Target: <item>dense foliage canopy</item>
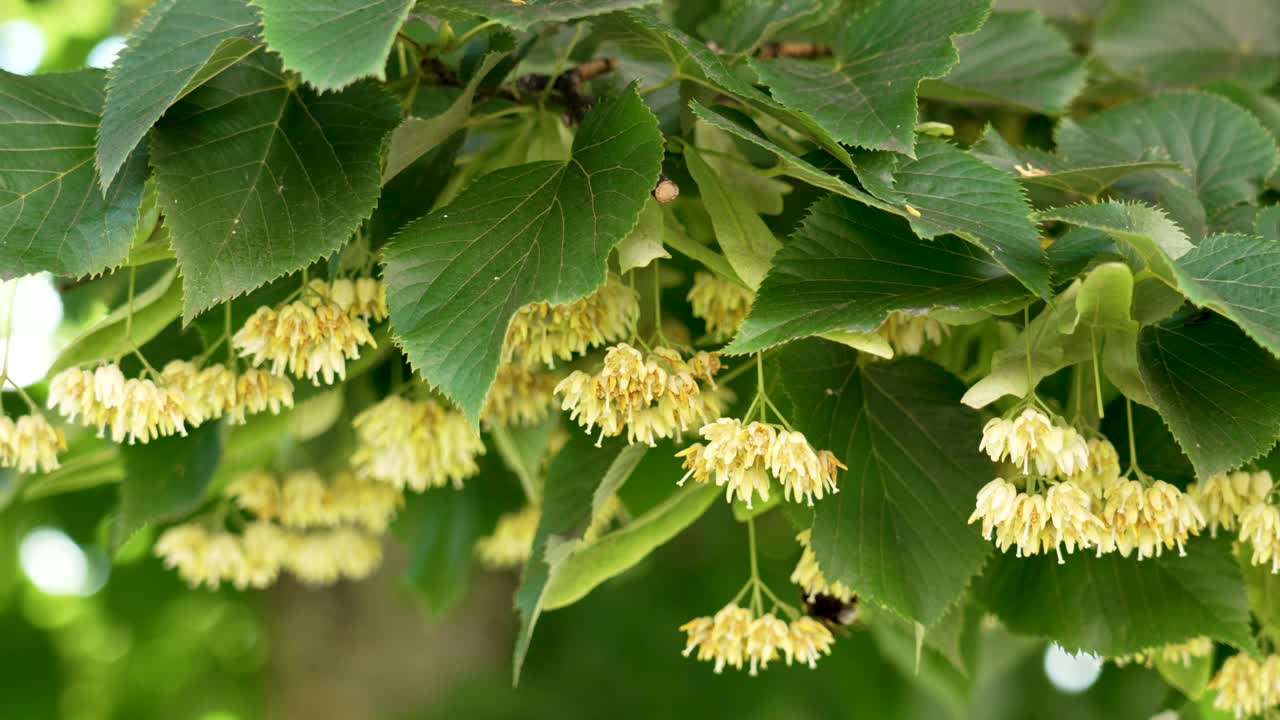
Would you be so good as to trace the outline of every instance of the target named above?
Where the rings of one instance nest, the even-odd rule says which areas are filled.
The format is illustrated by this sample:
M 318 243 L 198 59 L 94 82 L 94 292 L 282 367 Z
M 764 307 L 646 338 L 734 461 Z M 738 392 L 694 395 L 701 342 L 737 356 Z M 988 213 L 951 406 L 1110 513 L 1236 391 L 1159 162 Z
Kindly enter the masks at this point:
M 1276 209 L 1280 6 L 1261 0 L 1010 2 L 983 0 L 745 0 L 657 5 L 641 0 L 159 0 L 142 14 L 113 67 L 23 76 L 0 71 L 0 279 L 56 275 L 70 334 L 42 381 L 13 374 L 17 281 L 0 287 L 5 352 L 0 374 L 0 527 L 27 528 L 68 506 L 121 568 L 111 587 L 130 584 L 129 566 L 168 570 L 190 586 L 176 597 L 257 592 L 286 581 L 316 588 L 368 578 L 390 552 L 433 613 L 456 606 L 476 565 L 517 574 L 514 679 L 543 662 L 570 673 L 584 636 L 543 652 L 531 641 L 542 614 L 601 619 L 593 601 L 667 647 L 661 676 L 742 672 L 767 689 L 791 664 L 816 668 L 812 683 L 857 687 L 890 667 L 931 699 L 920 705 L 890 681 L 873 717 L 973 713 L 985 717 L 1049 717 L 975 698 L 993 652 L 1017 658 L 1047 640 L 1124 668 L 1133 715 L 1167 709 L 1195 718 L 1280 713 L 1280 499 L 1272 480 L 1280 460 L 1280 210 Z M 616 649 L 587 656 L 625 676 Z

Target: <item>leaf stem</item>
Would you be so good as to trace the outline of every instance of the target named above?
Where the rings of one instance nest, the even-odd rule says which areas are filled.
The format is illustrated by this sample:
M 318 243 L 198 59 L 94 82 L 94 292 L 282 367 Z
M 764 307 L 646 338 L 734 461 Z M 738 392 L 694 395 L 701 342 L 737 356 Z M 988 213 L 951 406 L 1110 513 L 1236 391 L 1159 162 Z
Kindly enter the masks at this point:
M 575 25 L 574 33 L 565 48 L 557 57 L 553 69 L 548 78 L 546 85 L 539 98 L 538 105 L 539 109 L 543 109 L 547 100 L 560 76 L 564 73 L 572 53 L 581 38 L 585 24 L 580 22 Z
M 462 46 L 476 35 L 492 26 L 497 25 L 499 21 L 493 20 L 487 20 L 477 25 L 456 38 L 449 45 L 450 49 L 455 49 Z

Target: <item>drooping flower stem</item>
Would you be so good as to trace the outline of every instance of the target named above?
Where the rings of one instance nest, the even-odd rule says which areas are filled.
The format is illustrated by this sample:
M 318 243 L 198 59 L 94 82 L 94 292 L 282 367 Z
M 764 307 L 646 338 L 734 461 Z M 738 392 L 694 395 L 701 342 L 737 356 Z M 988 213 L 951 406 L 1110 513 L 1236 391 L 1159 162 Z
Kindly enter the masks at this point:
M 747 519 L 751 576 L 752 592 L 751 607 L 757 614 L 763 612 L 763 602 L 761 596 L 761 583 L 758 568 L 756 533 L 754 521 L 754 517 Z

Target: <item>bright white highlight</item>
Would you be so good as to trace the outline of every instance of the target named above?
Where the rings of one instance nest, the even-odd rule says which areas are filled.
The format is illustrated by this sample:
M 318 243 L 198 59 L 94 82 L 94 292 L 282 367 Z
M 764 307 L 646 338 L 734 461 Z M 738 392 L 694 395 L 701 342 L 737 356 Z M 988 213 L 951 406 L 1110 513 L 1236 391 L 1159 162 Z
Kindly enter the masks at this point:
M 86 63 L 90 67 L 104 69 L 110 68 L 116 61 L 120 53 L 126 46 L 124 38 L 120 36 L 111 36 L 101 41 L 90 51 Z
M 7 373 L 11 380 L 19 385 L 25 386 L 43 378 L 58 354 L 53 337 L 63 317 L 62 303 L 49 274 L 43 273 L 0 283 L 0 357 L 4 357 L 7 343 L 8 357 Z M 12 297 L 14 309 L 11 315 L 8 308 Z M 11 316 L 12 328 L 6 327 L 6 322 Z
M 1077 694 L 1085 691 L 1094 685 L 1102 671 L 1102 660 L 1096 656 L 1088 653 L 1070 654 L 1055 642 L 1047 648 L 1044 659 L 1045 673 L 1053 686 L 1060 691 L 1069 694 Z
M 12 20 L 0 24 L 0 69 L 20 75 L 30 75 L 39 67 L 46 50 L 45 33 L 37 26 L 28 20 Z
M 39 527 L 28 533 L 22 540 L 19 547 L 19 559 L 21 567 L 28 578 L 39 590 L 51 595 L 90 595 L 102 585 L 94 577 L 88 556 L 70 537 L 60 530 L 47 527 Z

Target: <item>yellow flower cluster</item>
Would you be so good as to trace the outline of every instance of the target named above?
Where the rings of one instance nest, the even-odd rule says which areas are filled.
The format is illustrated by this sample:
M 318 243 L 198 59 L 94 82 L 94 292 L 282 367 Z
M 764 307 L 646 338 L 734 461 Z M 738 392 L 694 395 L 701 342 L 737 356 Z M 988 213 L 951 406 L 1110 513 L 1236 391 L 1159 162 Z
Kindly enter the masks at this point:
M 750 610 L 731 602 L 712 617 L 697 617 L 678 628 L 688 635 L 683 655 L 687 657 L 697 650 L 697 661 L 714 662 L 714 672 L 721 673 L 726 665 L 740 671 L 747 664 L 751 675 L 756 675 L 759 669 L 767 669 L 769 663 L 783 658 L 788 666 L 797 661 L 815 668 L 817 659 L 823 654 L 829 655 L 834 638 L 826 627 L 808 616 L 802 616 L 788 624 L 771 613 L 757 616 Z
M 360 277 L 355 279 L 347 278 L 339 278 L 330 283 L 318 278 L 310 281 L 307 286 L 308 292 L 305 297 L 306 304 L 316 307 L 326 302 L 335 304 L 353 318 L 360 318 L 370 322 L 380 322 L 388 316 L 385 282 L 371 277 Z
M 160 384 L 148 379 L 125 379 L 118 365 L 108 364 L 93 370 L 69 369 L 59 373 L 50 381 L 47 404 L 71 421 L 96 426 L 100 436 L 105 435 L 109 426 L 112 441 L 119 443 L 127 438 L 131 444 L 138 442 L 146 443 L 155 438 L 177 434 L 186 435 L 186 424 L 199 425 L 188 398 L 181 389 L 169 384 Z
M 540 508 L 536 505 L 530 504 L 517 511 L 500 516 L 492 533 L 478 540 L 475 547 L 475 553 L 482 564 L 491 569 L 505 569 L 523 566 L 529 559 L 536 531 L 540 518 Z
M 700 433 L 708 444 L 696 443 L 678 453 L 676 457 L 683 457 L 686 474 L 679 482 L 680 486 L 691 477 L 701 484 L 714 478 L 715 484 L 726 488 L 726 500 L 731 501 L 736 497 L 750 508 L 756 494 L 766 503 L 769 498 L 770 473 L 780 481 L 786 500 L 807 501 L 811 506 L 815 498 L 822 499 L 827 492 L 837 493 L 836 477 L 838 469 L 847 469 L 829 450 L 815 451 L 802 433 L 777 429 L 772 425 L 754 421 L 745 425 L 738 419 L 720 418 L 700 429 Z
M 1238 471 L 1214 475 L 1204 482 L 1191 484 L 1186 492 L 1193 497 L 1202 509 L 1208 521 L 1211 535 L 1215 537 L 1219 527 L 1229 531 L 1236 530 L 1238 522 L 1246 508 L 1259 503 L 1265 503 L 1273 487 L 1273 478 L 1267 470 L 1258 472 Z
M 1280 705 L 1280 655 L 1272 654 L 1260 663 L 1246 653 L 1240 653 L 1228 658 L 1211 681 L 1208 687 L 1219 692 L 1213 707 L 1223 710 L 1232 710 L 1237 718 L 1248 716 L 1261 715 L 1267 710 Z
M 175 526 L 165 531 L 157 541 L 154 551 L 170 569 L 175 569 L 182 578 L 194 587 L 204 585 L 216 590 L 222 582 L 229 582 L 238 589 L 268 587 L 277 580 L 282 570 L 287 570 L 304 583 L 315 585 L 331 584 L 341 579 L 358 579 L 369 576 L 382 562 L 381 540 L 375 535 L 350 527 L 308 532 L 290 531 L 269 521 L 259 520 L 249 524 L 241 535 L 221 530 L 211 531 L 203 525 L 192 523 Z
M 1099 554 L 1116 551 L 1126 558 L 1136 548 L 1138 559 L 1161 556 L 1163 550 L 1177 547 L 1180 555 L 1185 555 L 1184 544 L 1190 536 L 1199 534 L 1206 524 L 1204 517 L 1194 499 L 1173 485 L 1157 480 L 1148 485 L 1139 480 L 1121 480 L 1108 489 L 1105 495 L 1101 518 L 1107 529 L 1099 546 Z
M 1135 653 L 1113 658 L 1115 664 L 1122 667 L 1134 663 L 1150 667 L 1157 661 L 1169 663 L 1178 663 L 1188 667 L 1194 658 L 1212 655 L 1215 646 L 1209 637 L 1198 636 L 1183 642 L 1167 644 L 1162 646 L 1144 649 Z
M 639 306 L 635 293 L 623 284 L 620 278 L 610 274 L 603 285 L 591 295 L 573 302 L 557 305 L 540 302 L 524 306 L 517 311 L 509 323 L 504 340 L 503 361 L 530 365 L 542 364 L 553 368 L 556 359 L 567 362 L 575 355 L 620 339 L 628 334 L 639 315 Z
M 853 591 L 839 581 L 828 583 L 817 562 L 816 557 L 810 545 L 811 530 L 804 530 L 795 537 L 803 548 L 801 557 L 789 580 L 800 586 L 809 601 L 820 595 L 827 595 L 846 603 L 852 602 L 854 595 Z
M 462 480 L 479 472 L 475 457 L 484 453 L 484 444 L 462 413 L 447 410 L 435 401 L 413 401 L 394 394 L 361 412 L 353 421 L 357 437 L 357 446 L 351 458 L 352 465 L 360 476 L 388 483 L 399 489 L 409 488 L 419 492 L 451 482 L 456 487 L 461 487 Z
M 167 364 L 160 373 L 166 384 L 185 393 L 189 421 L 194 427 L 208 420 L 227 416 L 232 424 L 244 425 L 247 414 L 254 414 L 268 410 L 277 415 L 281 408 L 293 408 L 293 385 L 287 378 L 276 376 L 260 369 L 250 368 L 240 375 L 223 365 L 215 363 L 202 368 L 188 361 L 176 360 Z
M 311 379 L 314 384 L 333 384 L 335 377 L 346 380 L 346 360 L 359 358 L 361 345 L 377 346 L 365 320 L 360 317 L 352 317 L 337 304 L 330 302 L 320 302 L 313 307 L 306 301 L 297 301 L 286 305 L 278 312 L 269 307 L 260 307 L 233 336 L 232 343 L 242 357 L 250 357 L 255 367 L 269 360 L 272 375 L 283 375 L 286 369 L 296 377 Z
M 1272 574 L 1280 572 L 1280 507 L 1263 502 L 1259 502 L 1244 508 L 1239 517 L 1239 538 L 1249 543 L 1252 549 L 1251 561 L 1253 565 L 1263 566 L 1270 564 Z
M 1038 475 L 1070 477 L 1083 471 L 1089 463 L 1088 444 L 1073 427 L 1057 424 L 1042 412 L 1028 406 L 1013 419 L 993 418 L 984 427 L 979 449 L 987 453 L 993 462 L 1007 460 L 1018 467 L 1025 473 L 1034 468 Z
M 402 493 L 386 484 L 358 479 L 352 473 L 339 473 L 330 484 L 312 470 L 299 470 L 280 478 L 263 471 L 241 474 L 228 485 L 224 493 L 239 507 L 256 516 L 240 534 L 214 529 L 193 522 L 168 529 L 156 543 L 155 552 L 189 584 L 216 589 L 224 580 L 239 589 L 267 587 L 275 582 L 282 571 L 288 571 L 304 583 L 314 585 L 331 584 L 340 579 L 360 579 L 372 573 L 382 562 L 381 536 L 404 501 Z
M 695 423 L 701 425 L 722 412 L 722 399 L 714 389 L 714 375 L 721 367 L 718 353 L 698 352 L 686 361 L 677 351 L 663 347 L 656 348 L 648 359 L 632 346 L 622 343 L 608 349 L 601 369 L 596 375 L 576 370 L 556 386 L 555 392 L 563 397 L 562 409 L 570 411 L 570 417 L 590 432 L 598 425 L 600 438 L 618 436 L 626 429 L 629 442 L 655 445 L 657 440 L 679 436 Z
M 933 318 L 915 315 L 901 311 L 893 311 L 877 331 L 889 344 L 897 355 L 917 355 L 923 350 L 926 343 L 939 344 L 945 339 L 949 332 L 949 328 Z
M 504 363 L 498 367 L 496 377 L 487 394 L 482 411 L 482 417 L 488 426 L 531 425 L 541 423 L 549 416 L 554 402 L 554 392 L 558 378 L 547 371 L 512 363 Z
M 0 468 L 14 468 L 20 473 L 51 472 L 59 467 L 57 452 L 67 450 L 66 439 L 61 429 L 52 426 L 41 414 L 22 415 L 15 421 L 5 415 L 0 415 Z
M 693 283 L 687 297 L 692 306 L 692 314 L 705 322 L 707 332 L 711 339 L 718 342 L 728 340 L 735 332 L 750 310 L 754 295 L 751 291 L 732 282 L 724 280 L 710 273 L 700 271 L 695 273 Z
M 299 470 L 287 474 L 280 480 L 270 473 L 260 471 L 241 474 L 227 486 L 225 494 L 233 499 L 238 506 L 265 520 L 277 520 L 287 527 L 301 529 L 320 527 L 334 527 L 345 524 L 360 527 L 376 534 L 384 533 L 395 514 L 404 504 L 402 491 L 385 483 L 358 478 L 351 472 L 339 472 L 330 483 L 314 470 Z

